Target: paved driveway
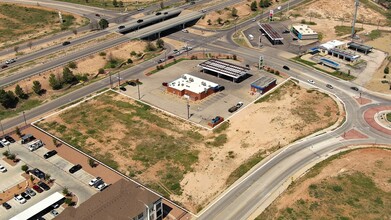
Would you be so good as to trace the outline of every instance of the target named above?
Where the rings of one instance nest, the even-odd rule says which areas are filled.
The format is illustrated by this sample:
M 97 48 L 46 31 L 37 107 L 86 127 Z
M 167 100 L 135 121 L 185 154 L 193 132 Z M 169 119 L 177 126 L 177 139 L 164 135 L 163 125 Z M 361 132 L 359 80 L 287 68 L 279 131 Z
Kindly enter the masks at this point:
M 13 209 L 4 212 L 0 212 L 0 219 L 8 219 L 12 217 L 41 200 L 47 196 L 55 192 L 55 191 L 62 192 L 63 188 L 66 187 L 77 196 L 79 200 L 78 205 L 90 198 L 94 194 L 98 192 L 98 191 L 88 186 L 88 182 L 94 177 L 83 170 L 80 170 L 73 174 L 69 173 L 68 169 L 74 165 L 57 155 L 54 156 L 48 159 L 44 159 L 43 155 L 48 151 L 44 146 L 31 153 L 25 146 L 18 143 L 14 143 L 10 147 L 11 152 L 16 154 L 22 161 L 16 166 L 11 168 L 7 163 L 6 166 L 9 170 L 9 173 L 3 173 L 12 178 L 19 178 L 21 171 L 20 167 L 24 164 L 26 164 L 31 168 L 38 168 L 44 172 L 51 175 L 51 178 L 55 180 L 55 184 L 48 192 L 44 192 L 31 199 L 25 204 L 22 205 L 13 200 L 9 201 Z M 7 180 L 11 178 L 0 178 L 0 189 L 4 188 L 13 183 L 16 184 L 21 181 L 11 180 Z M 0 149 L 0 153 L 2 153 L 8 149 Z M 3 164 L 6 162 L 0 162 Z

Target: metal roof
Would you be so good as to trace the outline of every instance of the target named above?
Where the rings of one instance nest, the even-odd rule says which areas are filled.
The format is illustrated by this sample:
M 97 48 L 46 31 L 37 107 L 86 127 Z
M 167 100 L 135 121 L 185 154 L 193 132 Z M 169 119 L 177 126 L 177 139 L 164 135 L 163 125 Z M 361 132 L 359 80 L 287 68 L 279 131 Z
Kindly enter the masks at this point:
M 221 74 L 237 79 L 247 74 L 249 70 L 249 68 L 244 67 L 230 63 L 215 59 L 211 59 L 197 65 L 205 69 Z
M 163 20 L 169 19 L 173 17 L 178 16 L 182 11 L 182 9 L 168 9 L 170 10 L 166 10 L 158 12 L 153 13 L 153 14 L 138 18 L 133 20 L 128 23 L 122 24 L 126 27 L 117 31 L 120 33 L 127 33 L 133 30 L 137 29 L 157 23 Z M 140 20 L 142 20 L 142 22 L 136 22 Z
M 355 49 L 359 49 L 365 51 L 369 51 L 373 49 L 373 47 L 371 46 L 366 45 L 357 43 L 355 42 L 350 42 L 349 41 L 348 46 Z
M 264 32 L 273 40 L 283 40 L 283 38 L 268 24 L 259 24 L 259 25 Z
M 128 34 L 124 35 L 131 39 L 137 39 L 137 38 L 141 39 L 152 35 L 172 28 L 185 23 L 196 20 L 196 19 L 200 19 L 204 14 L 200 12 L 192 12 L 187 14 L 178 16 L 169 20 L 167 20 L 139 30 L 136 32 L 132 32 Z
M 276 79 L 272 77 L 266 76 L 262 76 L 262 77 L 258 79 L 252 83 L 251 84 L 252 87 L 261 88 L 261 89 L 268 86 L 272 83 L 276 81 Z
M 328 50 L 333 53 L 335 53 L 339 55 L 341 55 L 345 57 L 347 57 L 351 59 L 356 59 L 360 57 L 360 55 L 358 55 L 350 51 L 338 49 L 337 48 L 333 48 L 333 49 Z

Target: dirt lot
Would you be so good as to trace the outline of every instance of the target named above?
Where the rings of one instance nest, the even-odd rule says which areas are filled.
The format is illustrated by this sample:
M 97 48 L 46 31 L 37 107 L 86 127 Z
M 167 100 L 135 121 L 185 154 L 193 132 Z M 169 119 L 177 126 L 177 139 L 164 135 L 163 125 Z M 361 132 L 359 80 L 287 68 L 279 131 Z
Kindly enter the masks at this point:
M 260 152 L 265 156 L 278 147 L 286 144 L 336 122 L 339 117 L 340 113 L 334 100 L 316 91 L 308 91 L 297 86 L 292 83 L 288 83 L 258 104 L 251 105 L 215 132 L 209 132 L 195 127 L 130 100 L 123 96 L 107 93 L 60 114 L 46 119 L 39 125 L 77 147 L 82 149 L 122 172 L 148 185 L 166 196 L 183 204 L 187 208 L 195 212 L 204 206 L 231 183 L 247 171 L 238 167 Z M 258 121 L 263 123 L 253 123 Z
M 62 29 L 64 30 L 73 28 L 84 24 L 86 20 L 80 16 L 63 13 L 62 15 L 66 22 L 62 24 L 59 22 L 58 12 L 51 9 L 37 6 L 8 4 L 1 3 L 0 18 L 0 47 L 16 44 L 16 43 L 34 39 L 54 33 L 58 32 Z
M 391 204 L 391 150 L 374 148 L 366 148 L 352 151 L 335 156 L 317 165 L 304 176 L 296 182 L 285 192 L 256 219 L 305 219 L 309 218 L 314 219 L 389 219 L 391 215 L 390 202 Z
M 324 42 L 338 38 L 335 31 L 330 29 L 338 25 L 349 26 L 353 17 L 354 9 L 354 0 L 338 0 L 334 1 L 322 0 L 316 0 L 289 11 L 293 24 L 300 23 L 303 19 L 317 23 L 317 25 L 311 25 L 311 28 L 319 33 L 322 33 Z M 386 25 L 386 17 L 368 7 L 363 3 L 361 3 L 358 12 L 357 27 L 362 28 L 362 22 L 368 25 L 364 25 L 364 32 L 368 32 L 377 28 L 378 21 L 381 27 Z

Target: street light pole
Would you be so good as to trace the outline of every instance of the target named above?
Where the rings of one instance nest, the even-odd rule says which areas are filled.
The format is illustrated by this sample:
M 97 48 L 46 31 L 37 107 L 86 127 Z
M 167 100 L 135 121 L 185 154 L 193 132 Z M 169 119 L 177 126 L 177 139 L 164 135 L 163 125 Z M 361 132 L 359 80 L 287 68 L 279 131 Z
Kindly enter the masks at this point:
M 25 114 L 24 110 L 23 113 L 23 114 L 25 125 L 27 125 Z
M 112 82 L 111 73 L 109 71 L 109 76 L 110 84 L 110 88 L 114 87 L 112 86 Z
M 120 72 L 118 72 L 118 87 L 120 87 Z
M 141 97 L 140 99 L 140 94 L 139 83 L 137 83 L 138 93 L 138 98 L 140 101 Z
M 190 116 L 190 109 L 189 98 L 187 98 L 187 117 L 189 120 Z

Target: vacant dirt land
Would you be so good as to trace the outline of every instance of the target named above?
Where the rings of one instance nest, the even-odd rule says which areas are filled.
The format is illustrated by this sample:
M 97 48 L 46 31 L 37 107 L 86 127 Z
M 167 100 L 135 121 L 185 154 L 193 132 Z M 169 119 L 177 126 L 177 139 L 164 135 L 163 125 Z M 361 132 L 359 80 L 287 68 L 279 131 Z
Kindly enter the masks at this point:
M 307 21 L 312 21 L 316 23 L 316 25 L 309 25 L 312 29 L 323 35 L 323 41 L 329 41 L 337 38 L 337 33 L 333 30 L 335 26 L 349 26 L 352 20 L 354 11 L 354 0 L 338 0 L 334 1 L 322 0 L 316 0 L 289 11 L 293 24 L 300 23 L 303 19 Z M 366 24 L 373 24 L 374 28 L 378 26 L 378 21 L 381 26 L 387 26 L 387 18 L 378 12 L 369 7 L 365 4 L 361 2 L 358 12 L 356 27 L 361 28 L 363 22 Z M 364 26 L 364 33 L 373 30 L 372 26 Z
M 268 155 L 277 148 L 333 124 L 342 118 L 340 110 L 336 102 L 327 95 L 314 91 L 309 91 L 292 83 L 288 82 L 269 96 L 264 97 L 260 103 L 249 106 L 213 132 L 202 130 L 177 119 L 157 111 L 148 106 L 112 92 L 108 92 L 78 106 L 44 120 L 38 125 L 127 175 L 147 185 L 174 200 L 179 202 L 192 211 L 196 211 L 207 204 L 228 186 L 250 169 L 252 165 Z
M 391 219 L 391 211 L 390 207 L 391 201 L 391 150 L 387 149 L 371 148 L 363 149 L 355 150 L 334 156 L 318 164 L 313 168 L 304 176 L 295 183 L 285 192 L 256 219 L 362 219 Z
M 84 24 L 87 21 L 82 17 L 65 13 L 62 14 L 64 23 L 60 23 L 58 12 L 51 9 L 36 6 L 32 6 L 0 3 L 0 47 L 4 47 L 22 42 L 38 38 L 64 30 L 79 26 Z

